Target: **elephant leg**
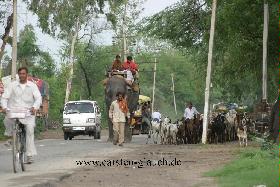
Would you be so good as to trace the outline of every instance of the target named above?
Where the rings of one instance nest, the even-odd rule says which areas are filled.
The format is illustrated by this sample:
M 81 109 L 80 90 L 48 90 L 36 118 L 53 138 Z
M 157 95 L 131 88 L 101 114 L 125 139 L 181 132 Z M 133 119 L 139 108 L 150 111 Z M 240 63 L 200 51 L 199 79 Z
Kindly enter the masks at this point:
M 132 130 L 126 122 L 125 127 L 125 142 L 127 143 L 131 142 L 132 138 Z
M 109 120 L 108 119 L 108 124 L 109 136 L 107 141 L 110 142 L 114 141 L 113 140 L 114 135 L 113 132 L 113 125 L 111 121 Z

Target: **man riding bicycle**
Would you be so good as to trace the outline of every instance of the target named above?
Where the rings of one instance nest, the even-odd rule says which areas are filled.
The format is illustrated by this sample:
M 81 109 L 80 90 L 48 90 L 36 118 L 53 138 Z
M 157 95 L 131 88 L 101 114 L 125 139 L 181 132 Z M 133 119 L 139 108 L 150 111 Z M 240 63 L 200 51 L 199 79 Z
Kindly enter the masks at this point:
M 25 109 L 29 109 L 32 115 L 27 116 L 23 119 L 18 120 L 25 126 L 26 134 L 26 149 L 27 163 L 33 163 L 33 156 L 37 154 L 34 141 L 35 114 L 38 109 L 39 109 L 42 102 L 42 98 L 39 90 L 36 84 L 32 82 L 27 80 L 28 74 L 28 70 L 25 66 L 18 69 L 19 81 L 14 81 L 9 84 L 8 88 L 4 90 L 1 101 L 2 109 L 5 114 L 8 110 L 12 110 L 18 108 Z M 7 114 L 4 119 L 5 131 L 5 136 L 12 136 L 13 125 L 16 121 L 7 117 Z

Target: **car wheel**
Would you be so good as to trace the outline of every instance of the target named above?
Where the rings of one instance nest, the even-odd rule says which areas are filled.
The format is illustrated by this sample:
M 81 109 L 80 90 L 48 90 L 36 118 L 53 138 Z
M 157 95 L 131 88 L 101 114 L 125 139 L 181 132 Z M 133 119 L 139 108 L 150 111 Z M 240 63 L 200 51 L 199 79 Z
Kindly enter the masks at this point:
M 70 135 L 69 140 L 72 140 L 73 136 L 71 136 Z
M 67 140 L 69 137 L 68 133 L 64 132 L 64 140 Z

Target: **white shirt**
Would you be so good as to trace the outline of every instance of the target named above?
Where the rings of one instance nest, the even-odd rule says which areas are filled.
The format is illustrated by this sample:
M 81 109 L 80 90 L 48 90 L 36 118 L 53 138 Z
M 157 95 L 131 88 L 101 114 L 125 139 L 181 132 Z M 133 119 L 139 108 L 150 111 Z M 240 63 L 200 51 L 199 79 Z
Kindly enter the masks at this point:
M 158 112 L 153 112 L 152 115 L 152 119 L 157 119 L 161 120 L 161 114 Z
M 26 86 L 26 82 L 25 84 L 21 84 L 20 82 L 20 88 L 21 86 L 22 90 L 24 90 Z
M 193 108 L 192 106 L 191 110 L 188 106 L 185 110 L 185 111 L 184 115 L 185 119 L 193 119 L 195 114 L 199 114 L 199 113 L 194 106 Z
M 19 83 L 19 81 L 12 81 L 14 82 L 10 83 L 7 89 L 5 89 L 1 99 L 1 105 L 3 109 L 5 109 L 10 108 L 8 109 L 17 108 L 31 108 L 33 107 L 38 110 L 39 109 L 42 102 L 42 99 L 41 94 L 36 84 L 30 81 L 26 81 L 28 82 L 24 86 Z
M 131 71 L 130 70 L 126 70 L 126 74 L 127 74 L 126 80 L 131 81 L 133 82 L 134 80 L 134 78 Z

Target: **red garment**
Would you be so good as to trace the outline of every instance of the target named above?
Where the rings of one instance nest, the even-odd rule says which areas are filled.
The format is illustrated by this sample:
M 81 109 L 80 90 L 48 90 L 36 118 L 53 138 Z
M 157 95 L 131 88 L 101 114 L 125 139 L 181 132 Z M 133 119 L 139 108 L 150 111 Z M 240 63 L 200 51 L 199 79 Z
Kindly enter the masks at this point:
M 42 95 L 43 89 L 43 80 L 40 79 L 35 77 L 28 76 L 27 80 L 32 82 L 36 84 L 37 85 L 40 92 Z
M 123 67 L 125 70 L 129 70 L 128 69 L 133 72 L 138 71 L 138 66 L 135 62 L 131 61 L 126 61 L 125 63 L 124 61 Z
M 124 114 L 127 114 L 129 110 L 127 104 L 126 100 L 124 98 L 122 101 L 118 101 L 119 107 Z

